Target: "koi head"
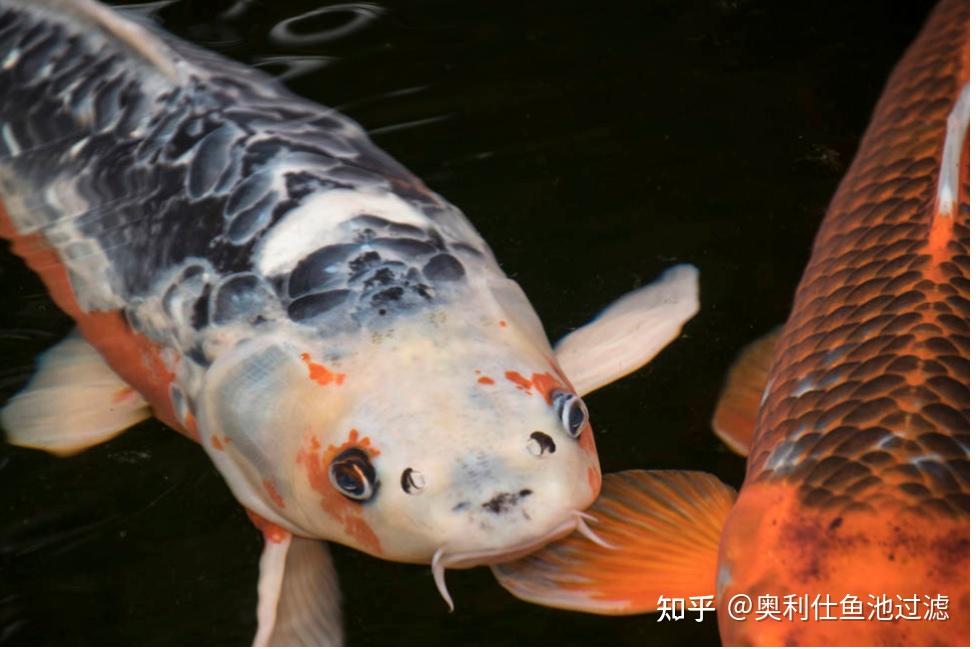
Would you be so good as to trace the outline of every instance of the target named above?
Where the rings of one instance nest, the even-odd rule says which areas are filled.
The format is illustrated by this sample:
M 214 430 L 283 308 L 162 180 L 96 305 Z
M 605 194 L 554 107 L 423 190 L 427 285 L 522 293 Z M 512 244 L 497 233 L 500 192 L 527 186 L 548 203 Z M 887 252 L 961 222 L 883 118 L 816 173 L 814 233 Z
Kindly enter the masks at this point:
M 365 330 L 328 339 L 328 345 L 279 336 L 252 339 L 220 357 L 207 373 L 198 412 L 202 439 L 222 439 L 221 450 L 208 445 L 209 452 L 241 502 L 261 516 L 300 535 L 336 541 L 389 560 L 433 564 L 442 579 L 445 567 L 469 567 L 511 560 L 586 525 L 580 512 L 590 505 L 599 491 L 600 473 L 586 408 L 554 361 L 552 352 L 540 330 L 527 336 L 516 317 L 509 321 L 453 310 L 398 320 L 396 327 L 382 332 Z

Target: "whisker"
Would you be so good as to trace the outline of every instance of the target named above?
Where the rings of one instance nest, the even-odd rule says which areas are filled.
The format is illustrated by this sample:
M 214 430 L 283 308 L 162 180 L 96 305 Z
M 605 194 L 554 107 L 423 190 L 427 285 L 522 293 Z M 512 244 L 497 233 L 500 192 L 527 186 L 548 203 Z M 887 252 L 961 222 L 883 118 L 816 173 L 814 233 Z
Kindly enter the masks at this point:
M 592 515 L 587 513 L 576 510 L 572 512 L 577 516 L 589 522 L 596 523 L 599 519 Z
M 445 574 L 446 568 L 442 561 L 444 553 L 444 548 L 439 548 L 435 552 L 432 559 L 431 566 L 435 582 L 439 592 L 448 605 L 450 612 L 454 612 L 454 605 L 446 584 Z
M 618 548 L 604 540 L 589 528 L 584 518 L 577 513 L 577 531 L 585 537 L 600 546 L 610 550 L 614 550 Z

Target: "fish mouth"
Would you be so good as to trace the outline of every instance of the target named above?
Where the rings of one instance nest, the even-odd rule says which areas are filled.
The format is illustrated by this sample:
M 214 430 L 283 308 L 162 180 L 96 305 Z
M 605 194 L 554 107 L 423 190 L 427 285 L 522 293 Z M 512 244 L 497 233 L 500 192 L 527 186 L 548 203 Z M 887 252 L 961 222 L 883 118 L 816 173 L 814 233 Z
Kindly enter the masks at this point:
M 519 544 L 498 549 L 489 549 L 472 551 L 452 552 L 443 547 L 439 548 L 433 555 L 431 566 L 437 588 L 453 613 L 454 605 L 446 584 L 445 572 L 447 568 L 462 569 L 517 560 L 539 549 L 552 542 L 577 531 L 598 545 L 610 549 L 616 548 L 602 539 L 588 527 L 586 521 L 595 521 L 594 516 L 574 510 L 569 518 L 563 521 L 550 530 L 535 538 Z

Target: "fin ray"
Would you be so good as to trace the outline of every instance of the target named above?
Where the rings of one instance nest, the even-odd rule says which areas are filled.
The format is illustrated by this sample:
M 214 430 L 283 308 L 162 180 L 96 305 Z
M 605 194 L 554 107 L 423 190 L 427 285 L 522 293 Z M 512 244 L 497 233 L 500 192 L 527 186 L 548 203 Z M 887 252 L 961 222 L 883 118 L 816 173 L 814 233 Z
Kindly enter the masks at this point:
M 150 409 L 142 396 L 121 379 L 107 364 L 100 354 L 75 331 L 40 357 L 37 371 L 28 385 L 11 399 L 0 413 L 0 420 L 11 444 L 44 450 L 59 455 L 71 455 L 108 440 L 135 424 L 151 416 Z
M 714 593 L 718 547 L 725 520 L 734 500 L 735 491 L 710 474 L 685 471 L 626 471 L 605 476 L 602 495 L 587 513 L 597 517 L 593 529 L 616 549 L 600 547 L 576 533 L 518 561 L 492 566 L 492 570 L 502 586 L 521 599 L 544 605 L 607 615 L 632 614 L 656 610 L 659 597 L 684 597 Z
M 579 394 L 584 395 L 642 367 L 678 336 L 684 323 L 698 312 L 698 269 L 691 265 L 683 264 L 669 269 L 654 282 L 622 297 L 605 309 L 594 321 L 564 337 L 555 348 L 557 360 Z
M 337 646 L 343 643 L 341 621 L 340 598 L 337 580 L 327 545 L 321 541 L 299 537 L 285 533 L 273 539 L 266 534 L 260 565 L 258 619 L 258 626 L 253 645 L 258 646 Z

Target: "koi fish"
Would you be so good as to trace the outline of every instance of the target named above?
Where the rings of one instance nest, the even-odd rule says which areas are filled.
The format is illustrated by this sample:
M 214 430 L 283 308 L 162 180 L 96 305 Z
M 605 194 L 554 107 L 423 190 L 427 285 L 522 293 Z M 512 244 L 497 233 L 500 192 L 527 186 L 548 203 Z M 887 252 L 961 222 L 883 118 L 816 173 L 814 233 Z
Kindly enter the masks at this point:
M 709 474 L 690 471 L 634 471 L 604 476 L 603 492 L 591 510 L 595 529 L 615 550 L 586 546 L 574 535 L 519 561 L 492 567 L 502 584 L 519 597 L 537 603 L 607 615 L 667 610 L 669 600 L 696 601 L 701 611 L 711 599 L 725 644 L 966 645 L 969 637 L 969 159 L 966 145 L 969 115 L 968 8 L 962 0 L 943 0 L 892 74 L 855 159 L 827 210 L 785 327 L 746 349 L 729 374 L 712 425 L 733 450 L 748 456 L 747 474 L 739 494 Z M 784 611 L 787 601 L 799 604 L 788 617 Z
M 372 144 L 360 125 L 332 110 L 295 96 L 268 76 L 181 41 L 91 0 L 0 0 L 0 233 L 45 283 L 57 305 L 75 319 L 78 331 L 46 354 L 30 384 L 4 407 L 1 421 L 11 443 L 65 455 L 82 451 L 153 415 L 201 444 L 263 535 L 255 644 L 340 644 L 339 594 L 325 541 L 337 542 L 390 561 L 431 564 L 437 586 L 451 606 L 444 571 L 516 559 L 578 529 L 598 543 L 583 514 L 600 490 L 601 474 L 584 395 L 642 366 L 674 338 L 697 309 L 697 270 L 687 265 L 672 267 L 655 283 L 626 296 L 552 348 L 526 295 L 500 268 L 491 251 L 462 213 Z

